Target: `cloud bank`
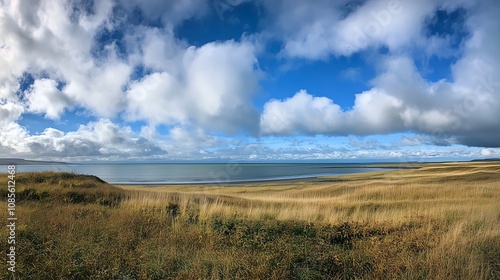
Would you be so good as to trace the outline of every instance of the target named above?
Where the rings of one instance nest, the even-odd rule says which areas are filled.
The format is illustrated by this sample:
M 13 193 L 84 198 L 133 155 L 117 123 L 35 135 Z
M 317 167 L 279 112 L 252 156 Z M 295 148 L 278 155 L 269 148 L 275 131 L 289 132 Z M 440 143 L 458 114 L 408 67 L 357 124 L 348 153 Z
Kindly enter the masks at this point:
M 356 135 L 383 134 L 409 131 L 443 137 L 454 136 L 456 143 L 472 146 L 495 147 L 500 146 L 500 123 L 497 116 L 500 111 L 500 49 L 493 46 L 500 45 L 500 38 L 495 35 L 495 26 L 500 26 L 500 21 L 494 14 L 500 12 L 500 6 L 491 1 L 481 1 L 475 5 L 471 2 L 423 1 L 419 2 L 401 1 L 369 1 L 342 19 L 334 17 L 327 19 L 320 16 L 304 27 L 304 32 L 294 30 L 287 34 L 285 50 L 287 55 L 314 59 L 328 55 L 349 55 L 367 47 L 385 46 L 391 51 L 380 62 L 380 73 L 371 82 L 372 88 L 356 95 L 354 106 L 349 110 L 343 110 L 328 97 L 317 97 L 303 90 L 284 100 L 272 100 L 265 104 L 261 120 L 262 134 L 283 135 L 303 134 Z M 406 49 L 419 44 L 432 44 L 435 38 L 423 36 L 422 31 L 426 18 L 438 9 L 455 9 L 459 6 L 464 7 L 474 6 L 475 12 L 470 14 L 465 23 L 471 35 L 463 45 L 463 55 L 451 66 L 452 80 L 428 81 L 421 76 L 412 58 L 404 54 Z M 359 32 L 370 30 L 375 23 L 365 20 L 370 17 L 375 20 L 379 17 L 380 28 L 360 44 L 350 40 L 358 40 Z M 330 29 L 323 26 L 317 29 L 330 34 L 321 34 L 310 41 L 317 21 L 327 25 Z M 310 44 L 323 47 L 319 49 L 311 48 Z M 328 38 L 329 43 L 320 43 Z

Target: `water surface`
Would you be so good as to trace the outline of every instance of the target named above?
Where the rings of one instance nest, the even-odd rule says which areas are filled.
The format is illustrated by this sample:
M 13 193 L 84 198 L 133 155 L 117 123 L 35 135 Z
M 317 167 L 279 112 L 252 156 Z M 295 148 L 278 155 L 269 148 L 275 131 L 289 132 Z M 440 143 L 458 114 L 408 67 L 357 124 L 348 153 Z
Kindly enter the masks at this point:
M 298 163 L 232 163 L 228 164 L 216 163 L 197 164 L 189 163 L 178 164 L 168 163 L 114 163 L 110 164 L 75 164 L 53 165 L 16 165 L 17 172 L 36 171 L 62 171 L 93 175 L 113 184 L 181 184 L 204 183 L 227 183 L 292 179 L 319 177 L 377 171 L 380 168 L 372 168 L 365 164 L 354 164 Z M 2 170 L 7 170 L 7 166 L 2 166 Z

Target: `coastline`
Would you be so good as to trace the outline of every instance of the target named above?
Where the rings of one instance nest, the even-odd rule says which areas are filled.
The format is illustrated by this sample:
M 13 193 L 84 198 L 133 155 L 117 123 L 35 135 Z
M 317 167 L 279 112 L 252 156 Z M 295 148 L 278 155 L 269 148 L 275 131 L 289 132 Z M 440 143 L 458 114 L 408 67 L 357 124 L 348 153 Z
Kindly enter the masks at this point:
M 250 180 L 232 181 L 210 182 L 190 182 L 168 183 L 109 183 L 109 184 L 120 187 L 145 187 L 149 188 L 175 186 L 201 186 L 208 187 L 212 186 L 231 187 L 238 186 L 236 187 L 249 186 L 272 185 L 283 185 L 301 183 L 322 183 L 341 182 L 350 176 L 356 176 L 369 177 L 370 175 L 383 174 L 393 171 L 402 170 L 406 170 L 407 168 L 385 168 L 390 170 L 372 171 L 348 174 L 344 174 L 321 176 L 309 176 L 289 178 L 282 178 L 260 179 Z M 385 169 L 384 167 L 379 169 Z M 414 169 L 413 167 L 408 169 Z
M 315 176 L 299 178 L 260 180 L 255 180 L 232 182 L 218 182 L 220 183 L 208 182 L 204 183 L 198 182 L 174 183 L 165 183 L 153 184 L 149 183 L 143 184 L 110 184 L 126 190 L 148 190 L 155 191 L 170 190 L 174 189 L 180 192 L 186 191 L 188 193 L 194 189 L 202 189 L 206 190 L 213 189 L 238 189 L 243 191 L 247 189 L 274 188 L 278 189 L 285 188 L 293 188 L 306 185 L 313 187 L 322 186 L 333 186 L 337 184 L 349 184 L 355 182 L 362 184 L 367 184 L 374 183 L 379 180 L 383 181 L 387 178 L 393 178 L 398 180 L 403 179 L 408 176 L 412 178 L 416 174 L 426 174 L 428 170 L 436 171 L 441 169 L 446 170 L 466 170 L 476 168 L 480 169 L 492 166 L 500 166 L 500 161 L 472 161 L 468 162 L 439 162 L 417 163 L 411 163 L 411 166 L 404 166 L 408 164 L 393 163 L 384 165 L 385 168 L 377 168 L 382 170 L 375 171 L 324 176 Z M 428 177 L 429 182 L 433 182 L 433 177 Z M 437 173 L 434 176 L 436 180 L 441 180 L 436 177 Z
M 120 185 L 172 185 L 209 184 L 229 185 L 279 181 L 285 181 L 315 178 L 325 176 L 334 176 L 366 172 L 379 171 L 399 168 L 394 165 L 382 168 L 372 167 L 367 164 L 350 165 L 317 163 L 303 164 L 274 163 L 270 164 L 194 164 L 190 165 L 184 164 L 146 164 L 98 165 L 43 165 L 19 166 L 18 172 L 30 172 L 47 171 L 94 175 L 111 184 Z
M 500 164 L 500 161 L 481 161 L 480 160 L 465 162 L 435 162 L 413 163 L 390 163 L 353 166 L 348 168 L 371 168 L 380 170 L 347 174 L 319 176 L 316 175 L 290 178 L 278 178 L 232 181 L 210 182 L 174 182 L 170 183 L 154 182 L 150 183 L 146 182 L 142 183 L 109 183 L 116 186 L 155 188 L 168 187 L 197 186 L 210 187 L 214 186 L 225 187 L 263 186 L 264 185 L 286 186 L 288 184 L 313 183 L 317 184 L 324 183 L 329 183 L 342 182 L 347 180 L 352 181 L 353 178 L 359 178 L 356 180 L 366 180 L 370 179 L 375 175 L 379 175 L 383 176 L 396 171 L 409 171 L 416 170 L 427 167 L 450 167 L 455 166 L 460 167 L 467 166 L 495 164 Z M 341 166 L 336 166 L 326 167 L 328 166 L 319 168 L 345 168 Z
M 156 172 L 155 176 L 149 176 L 151 172 L 141 173 L 149 169 L 148 164 L 141 166 L 135 166 L 129 170 L 121 171 L 125 176 L 116 173 L 109 176 L 104 176 L 101 168 L 96 169 L 90 165 L 84 166 L 80 169 L 65 170 L 61 168 L 57 170 L 45 170 L 48 171 L 59 172 L 64 171 L 77 174 L 87 174 L 96 176 L 113 185 L 157 187 L 166 186 L 185 186 L 194 185 L 213 186 L 211 185 L 222 186 L 263 185 L 268 184 L 281 185 L 289 183 L 306 182 L 335 182 L 342 181 L 343 176 L 357 175 L 362 176 L 367 173 L 388 172 L 399 170 L 413 170 L 425 167 L 434 166 L 464 166 L 480 164 L 489 164 L 500 163 L 500 161 L 480 161 L 476 160 L 467 162 L 415 162 L 371 163 L 362 163 L 354 165 L 330 164 L 322 164 L 314 166 L 310 174 L 300 174 L 300 169 L 297 175 L 293 175 L 293 172 L 285 172 L 289 174 L 281 174 L 277 171 L 276 174 L 268 173 L 266 168 L 262 169 L 264 173 L 260 174 L 259 169 L 249 170 L 245 170 L 246 175 L 242 176 L 232 170 L 207 168 L 201 172 L 198 170 L 196 176 L 191 176 L 195 180 L 191 180 L 189 172 L 184 170 L 180 170 L 183 174 L 179 176 L 176 175 L 171 177 L 161 175 L 162 170 Z M 22 172 L 41 171 L 45 171 L 40 164 L 40 170 L 27 170 Z M 237 168 L 245 168 L 244 164 Z M 251 165 L 253 168 L 260 165 Z M 72 166 L 67 164 L 61 166 Z M 301 164 L 307 167 L 303 162 Z
M 294 178 L 276 179 L 270 179 L 266 180 L 262 179 L 237 181 L 229 182 L 195 182 L 173 183 L 156 183 L 138 184 L 132 183 L 128 184 L 120 183 L 109 183 L 115 186 L 122 187 L 139 187 L 154 188 L 158 187 L 179 186 L 202 186 L 206 187 L 215 186 L 221 186 L 226 187 L 237 186 L 262 185 L 277 184 L 281 185 L 289 183 L 311 182 L 321 178 L 338 177 L 336 176 L 315 176 L 311 177 Z M 343 176 L 342 174 L 337 176 Z

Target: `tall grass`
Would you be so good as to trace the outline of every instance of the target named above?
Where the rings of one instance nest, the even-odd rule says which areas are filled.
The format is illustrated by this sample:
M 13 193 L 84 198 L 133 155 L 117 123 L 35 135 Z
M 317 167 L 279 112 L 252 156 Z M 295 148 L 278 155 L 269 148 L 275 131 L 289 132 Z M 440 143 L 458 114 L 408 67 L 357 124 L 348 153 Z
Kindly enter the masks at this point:
M 111 186 L 92 176 L 61 173 L 32 173 L 18 174 L 18 246 L 19 250 L 18 275 L 27 279 L 320 279 L 382 279 L 393 278 L 418 279 L 500 279 L 500 162 L 477 163 L 429 164 L 418 169 L 360 174 L 295 182 L 261 183 L 224 186 L 192 185 L 151 187 L 135 186 Z M 2 230 L 0 240 L 6 240 L 8 232 Z M 0 177 L 0 184 L 6 185 L 7 175 Z M 0 277 L 9 277 L 5 268 Z M 6 213 L 2 211 L 0 217 L 6 221 Z M 6 242 L 0 242 L 1 248 L 6 249 Z M 1 190 L 2 198 L 5 203 L 5 191 Z

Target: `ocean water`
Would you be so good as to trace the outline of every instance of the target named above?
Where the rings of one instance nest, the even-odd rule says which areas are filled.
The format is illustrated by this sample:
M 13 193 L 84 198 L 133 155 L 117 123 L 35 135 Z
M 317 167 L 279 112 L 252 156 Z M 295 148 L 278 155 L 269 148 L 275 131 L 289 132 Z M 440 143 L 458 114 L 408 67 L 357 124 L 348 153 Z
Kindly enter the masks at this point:
M 307 178 L 377 171 L 382 169 L 372 168 L 366 164 L 357 164 L 295 163 L 210 163 L 202 164 L 184 163 L 180 164 L 166 163 L 115 163 L 111 164 L 75 164 L 53 165 L 16 165 L 17 173 L 31 171 L 64 171 L 97 176 L 111 184 L 144 184 L 148 185 L 159 184 L 181 184 L 204 183 L 228 183 L 277 180 Z M 2 166 L 0 172 L 7 171 L 7 166 Z

